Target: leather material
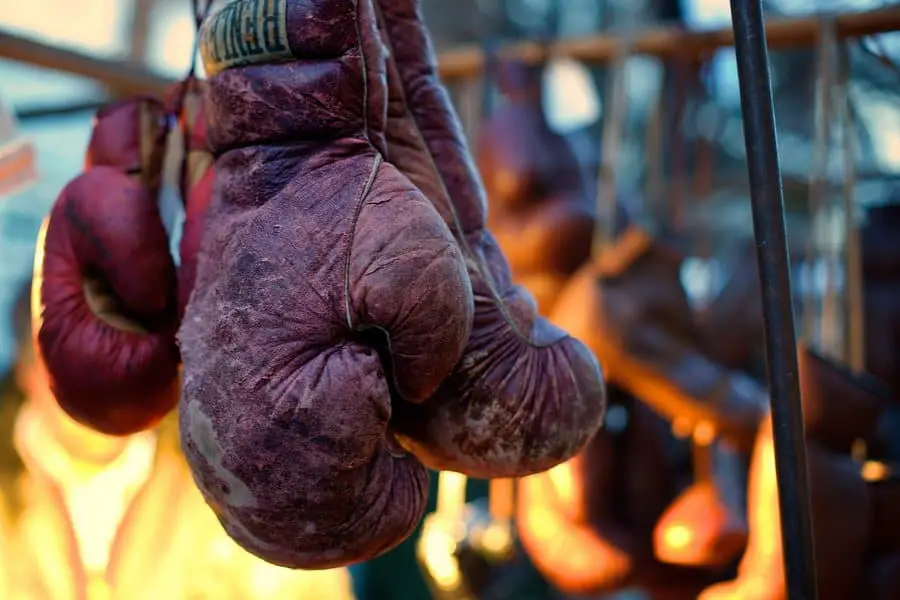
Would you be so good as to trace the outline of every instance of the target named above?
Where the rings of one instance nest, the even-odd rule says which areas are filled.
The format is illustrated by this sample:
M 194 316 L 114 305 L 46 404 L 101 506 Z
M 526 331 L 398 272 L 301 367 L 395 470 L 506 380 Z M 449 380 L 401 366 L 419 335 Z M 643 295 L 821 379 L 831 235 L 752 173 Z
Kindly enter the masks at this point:
M 55 202 L 40 235 L 35 277 L 37 343 L 59 405 L 74 419 L 101 432 L 114 435 L 127 435 L 153 426 L 177 403 L 177 370 L 179 355 L 175 340 L 175 268 L 169 254 L 166 233 L 159 215 L 156 197 L 162 161 L 164 110 L 160 103 L 145 97 L 120 103 L 99 111 L 89 147 L 86 171 L 67 185 Z
M 855 374 L 803 345 L 798 344 L 798 363 L 802 398 L 803 418 L 806 435 L 834 451 L 849 454 L 853 444 L 857 439 L 870 437 L 876 429 L 880 418 L 892 398 L 889 388 L 880 381 L 867 374 Z
M 428 480 L 424 466 L 396 444 L 390 431 L 392 416 L 402 404 L 426 402 L 460 359 L 472 325 L 472 294 L 459 248 L 431 202 L 384 155 L 383 139 L 385 120 L 384 54 L 369 0 L 293 0 L 259 3 L 242 0 L 209 17 L 201 30 L 201 50 L 207 63 L 215 62 L 234 27 L 250 27 L 241 40 L 271 47 L 270 62 L 260 62 L 258 54 L 207 79 L 207 135 L 216 159 L 213 192 L 198 259 L 196 281 L 179 334 L 185 365 L 180 415 L 182 445 L 198 486 L 230 536 L 251 552 L 273 563 L 296 568 L 320 569 L 366 560 L 390 549 L 410 534 L 424 514 Z
M 858 465 L 848 456 L 831 452 L 810 439 L 807 449 L 818 587 L 818 597 L 824 600 L 852 600 L 870 597 L 860 593 L 862 589 L 870 510 L 869 491 L 859 472 Z M 699 596 L 700 600 L 782 600 L 786 599 L 771 421 L 766 421 L 761 428 L 756 448 L 751 461 L 748 499 L 750 538 L 735 580 L 719 584 L 706 590 Z
M 513 284 L 509 267 L 486 223 L 485 192 L 445 89 L 437 81 L 435 56 L 417 0 L 379 0 L 384 28 L 394 61 L 388 63 L 389 100 L 388 155 L 428 197 L 451 228 L 464 255 L 475 298 L 475 323 L 462 359 L 428 404 L 406 405 L 396 413 L 395 425 L 401 442 L 432 468 L 452 470 L 483 478 L 520 476 L 545 470 L 575 455 L 592 437 L 602 422 L 605 391 L 597 361 L 583 344 L 539 316 L 534 300 L 526 290 Z M 425 150 L 425 160 L 407 159 Z
M 185 205 L 185 218 L 179 248 L 181 261 L 178 271 L 178 298 L 179 314 L 183 315 L 196 280 L 196 264 L 202 240 L 206 216 L 212 199 L 215 172 L 213 156 L 208 148 L 204 102 L 204 82 L 194 79 L 189 79 L 181 85 L 190 86 L 184 93 L 180 123 L 185 140 L 186 157 L 182 175 L 181 190 Z M 175 94 L 181 93 L 180 88 Z
M 896 553 L 877 559 L 869 569 L 867 574 L 866 587 L 858 597 L 870 600 L 892 600 L 900 597 L 900 553 Z
M 900 371 L 896 368 L 900 360 L 900 291 L 900 211 L 900 204 L 895 203 L 868 209 L 865 226 L 861 229 L 863 264 L 863 283 L 865 315 L 866 370 L 891 385 L 895 395 L 900 395 Z

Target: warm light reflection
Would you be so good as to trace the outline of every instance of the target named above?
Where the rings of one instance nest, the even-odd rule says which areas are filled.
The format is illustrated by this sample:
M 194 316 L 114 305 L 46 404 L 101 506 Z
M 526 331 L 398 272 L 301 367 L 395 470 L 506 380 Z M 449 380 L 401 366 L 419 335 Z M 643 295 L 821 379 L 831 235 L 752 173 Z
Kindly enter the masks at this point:
M 883 481 L 890 478 L 893 474 L 892 470 L 889 465 L 882 462 L 874 461 L 866 461 L 862 466 L 861 472 L 864 479 L 869 482 L 874 482 Z
M 694 541 L 694 535 L 692 527 L 682 524 L 668 526 L 663 535 L 663 542 L 668 549 L 674 551 L 686 550 Z

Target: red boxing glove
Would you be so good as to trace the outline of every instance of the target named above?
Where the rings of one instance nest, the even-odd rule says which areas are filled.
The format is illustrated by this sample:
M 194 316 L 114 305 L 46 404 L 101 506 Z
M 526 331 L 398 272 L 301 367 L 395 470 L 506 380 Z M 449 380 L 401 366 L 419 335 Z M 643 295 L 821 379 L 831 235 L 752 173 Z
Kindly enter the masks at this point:
M 203 93 L 205 85 L 202 81 L 192 78 L 181 84 L 188 87 L 182 93 L 180 124 L 185 140 L 186 154 L 181 186 L 182 196 L 185 201 L 185 219 L 179 248 L 181 261 L 178 271 L 178 297 L 179 315 L 183 315 L 195 283 L 197 258 L 200 248 L 206 217 L 212 197 L 214 177 L 214 164 L 213 157 L 208 147 Z
M 175 340 L 175 268 L 169 253 L 167 236 L 158 211 L 156 192 L 160 181 L 165 113 L 162 104 L 152 99 L 140 98 L 109 106 L 98 113 L 87 155 L 87 170 L 64 187 L 43 226 L 38 243 L 34 283 L 37 288 L 36 334 L 39 351 L 50 377 L 50 385 L 60 406 L 76 421 L 109 435 L 127 435 L 153 426 L 178 402 L 177 371 L 179 356 Z

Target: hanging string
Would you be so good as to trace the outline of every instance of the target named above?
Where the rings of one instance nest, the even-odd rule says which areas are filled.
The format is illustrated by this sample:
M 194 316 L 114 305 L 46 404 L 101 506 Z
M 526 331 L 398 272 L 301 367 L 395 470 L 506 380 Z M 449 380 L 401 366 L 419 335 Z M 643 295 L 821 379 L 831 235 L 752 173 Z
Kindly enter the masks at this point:
M 816 89 L 815 93 L 813 150 L 809 181 L 808 212 L 810 228 L 807 234 L 805 253 L 805 272 L 803 303 L 803 317 L 800 337 L 809 345 L 816 346 L 821 339 L 822 332 L 818 326 L 824 317 L 820 312 L 816 276 L 819 256 L 815 230 L 816 220 L 822 217 L 822 206 L 827 184 L 828 163 L 830 152 L 830 134 L 832 111 L 832 92 L 834 85 L 834 62 L 832 53 L 834 46 L 834 27 L 826 20 L 822 20 L 817 53 Z
M 191 0 L 191 4 L 195 26 L 195 38 L 193 43 L 188 72 L 182 83 L 178 94 L 172 107 L 172 111 L 176 118 L 181 118 L 184 104 L 188 92 L 196 78 L 197 56 L 199 48 L 199 34 L 201 26 L 208 15 L 213 4 L 214 0 L 207 0 L 202 3 L 202 10 L 200 0 Z
M 846 354 L 849 366 L 856 373 L 865 371 L 865 337 L 861 243 L 856 212 L 856 161 L 857 157 L 856 130 L 850 88 L 850 70 L 848 48 L 843 45 L 840 54 L 840 104 L 842 128 L 842 148 L 844 175 L 843 202 L 845 233 L 844 255 L 845 259 L 845 301 L 848 321 L 845 325 L 847 344 Z
M 598 259 L 608 251 L 614 243 L 616 237 L 618 216 L 617 203 L 617 160 L 620 154 L 627 100 L 626 67 L 632 51 L 632 42 L 630 38 L 626 38 L 621 41 L 614 59 L 611 64 L 604 108 L 600 163 L 598 175 L 596 206 L 596 221 L 592 246 L 592 255 Z
M 692 68 L 690 63 L 691 59 L 688 55 L 680 54 L 675 59 L 673 72 L 675 79 L 673 83 L 674 109 L 670 117 L 669 131 L 670 178 L 673 184 L 669 186 L 670 192 L 667 196 L 666 201 L 667 206 L 665 227 L 666 235 L 671 234 L 678 238 L 683 233 L 684 225 L 684 217 L 685 193 L 688 151 L 685 136 L 685 123 L 687 119 L 689 88 L 687 81 L 691 74 Z
M 664 201 L 662 197 L 664 170 L 662 157 L 663 153 L 664 124 L 668 102 L 665 77 L 666 67 L 664 63 L 658 94 L 649 116 L 645 134 L 644 150 L 645 156 L 645 175 L 644 180 L 645 198 L 643 212 L 647 214 L 645 229 L 651 231 L 656 227 L 656 223 L 664 220 Z
M 694 225 L 693 232 L 695 244 L 695 255 L 702 261 L 707 274 L 707 285 L 704 291 L 704 297 L 699 299 L 701 305 L 705 310 L 712 301 L 718 289 L 718 281 L 717 272 L 713 263 L 714 251 L 713 231 L 710 205 L 713 194 L 718 147 L 716 143 L 721 137 L 725 127 L 725 119 L 721 118 L 716 105 L 704 94 L 701 103 L 694 112 L 692 117 L 696 137 L 694 143 L 696 147 L 692 196 L 695 201 L 693 221 Z M 703 94 L 704 89 L 701 78 L 697 78 L 692 81 L 694 91 Z M 708 129 L 701 130 L 700 119 L 711 115 L 712 124 Z M 696 71 L 702 75 L 702 67 Z M 704 60 L 703 65 L 708 66 L 708 62 Z M 712 78 L 712 73 L 707 74 Z

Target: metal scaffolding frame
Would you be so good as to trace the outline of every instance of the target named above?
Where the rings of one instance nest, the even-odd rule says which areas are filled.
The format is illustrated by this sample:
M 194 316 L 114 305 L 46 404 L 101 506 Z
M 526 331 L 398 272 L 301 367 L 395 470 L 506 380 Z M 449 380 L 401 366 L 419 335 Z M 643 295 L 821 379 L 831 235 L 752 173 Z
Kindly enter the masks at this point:
M 792 600 L 815 600 L 817 596 L 810 493 L 807 468 L 806 445 L 801 400 L 784 204 L 768 58 L 768 47 L 761 0 L 731 0 L 731 8 L 743 120 L 754 234 L 761 287 L 767 369 L 773 436 L 787 599 Z

